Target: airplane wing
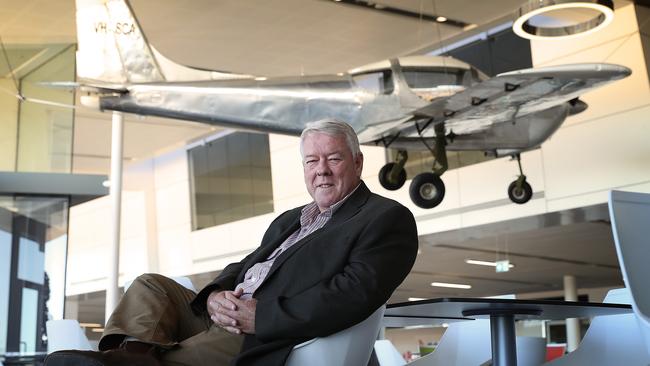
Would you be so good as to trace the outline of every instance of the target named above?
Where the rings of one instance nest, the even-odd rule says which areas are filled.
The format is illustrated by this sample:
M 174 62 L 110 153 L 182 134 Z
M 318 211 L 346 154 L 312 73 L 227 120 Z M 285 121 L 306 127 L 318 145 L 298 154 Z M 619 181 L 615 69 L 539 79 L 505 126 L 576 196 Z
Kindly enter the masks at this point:
M 625 67 L 617 65 L 592 63 L 567 65 L 521 70 L 500 74 L 495 77 L 477 84 L 451 96 L 436 99 L 426 106 L 412 112 L 415 120 L 433 119 L 432 127 L 435 123 L 445 123 L 446 134 L 452 132 L 457 135 L 476 133 L 487 129 L 494 124 L 505 122 L 515 122 L 516 118 L 544 110 L 569 101 L 595 88 L 630 75 L 631 71 Z M 421 131 L 423 137 L 433 137 L 434 133 L 433 128 L 428 128 L 424 131 L 410 123 L 405 123 L 399 127 L 401 137 L 417 137 Z

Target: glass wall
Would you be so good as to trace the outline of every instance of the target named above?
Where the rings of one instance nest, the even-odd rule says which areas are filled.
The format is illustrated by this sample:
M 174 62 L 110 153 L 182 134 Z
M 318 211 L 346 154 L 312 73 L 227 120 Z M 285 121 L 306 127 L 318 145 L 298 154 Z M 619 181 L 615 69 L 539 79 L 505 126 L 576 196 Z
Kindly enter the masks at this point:
M 192 148 L 188 151 L 191 185 L 193 229 L 201 229 L 268 213 L 273 211 L 272 184 L 268 135 L 236 132 L 222 137 L 203 145 Z
M 63 319 L 64 310 L 65 261 L 67 245 L 68 198 L 44 197 L 0 196 L 0 355 L 42 355 L 47 349 L 46 321 L 50 319 Z
M 71 173 L 73 127 L 75 95 L 73 91 L 47 86 L 41 83 L 69 81 L 75 81 L 75 45 L 5 45 L 6 57 L 0 57 L 0 115 L 0 171 L 46 172 Z M 20 100 L 20 95 L 26 99 Z

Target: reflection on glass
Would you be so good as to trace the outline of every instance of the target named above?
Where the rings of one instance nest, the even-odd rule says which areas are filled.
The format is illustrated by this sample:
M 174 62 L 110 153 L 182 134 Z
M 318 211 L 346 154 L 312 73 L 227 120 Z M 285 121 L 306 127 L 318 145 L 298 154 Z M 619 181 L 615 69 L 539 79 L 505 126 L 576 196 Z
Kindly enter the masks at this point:
M 19 238 L 19 254 L 18 277 L 19 280 L 27 281 L 41 285 L 44 285 L 44 252 L 41 251 L 37 242 L 23 237 Z
M 193 224 L 194 229 L 200 229 L 268 213 L 273 211 L 273 203 L 268 135 L 262 134 L 240 133 L 233 133 L 201 146 L 196 147 L 188 151 L 190 166 L 192 186 Z
M 36 351 L 37 341 L 38 320 L 39 300 L 39 291 L 29 288 L 23 288 L 22 291 L 21 320 L 20 327 L 20 347 L 19 352 L 30 353 Z

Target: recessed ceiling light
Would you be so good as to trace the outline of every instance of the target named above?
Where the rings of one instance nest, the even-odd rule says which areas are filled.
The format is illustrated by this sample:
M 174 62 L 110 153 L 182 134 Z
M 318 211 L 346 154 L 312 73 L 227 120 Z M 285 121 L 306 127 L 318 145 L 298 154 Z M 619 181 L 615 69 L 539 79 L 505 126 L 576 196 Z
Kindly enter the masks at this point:
M 95 333 L 102 333 L 104 332 L 104 328 L 92 328 L 91 331 Z
M 613 20 L 614 14 L 612 0 L 586 0 L 562 1 L 558 3 L 535 0 L 530 0 L 516 11 L 517 18 L 512 26 L 513 31 L 520 37 L 533 40 L 562 39 L 592 33 L 605 27 Z
M 254 80 L 261 81 L 267 80 L 267 77 L 258 77 L 254 78 Z
M 495 262 L 485 261 L 469 259 L 467 259 L 464 261 L 468 264 L 496 267 L 497 265 L 497 263 Z M 513 268 L 514 266 L 514 264 L 509 264 L 509 268 Z
M 433 282 L 432 281 L 431 286 L 436 287 L 452 288 L 465 289 L 471 289 L 472 287 L 471 285 L 463 284 L 446 283 L 440 282 Z
M 447 18 L 443 16 L 438 16 L 436 19 L 437 22 L 443 22 L 447 21 Z
M 98 323 L 79 323 L 80 326 L 86 328 L 98 328 L 102 327 L 102 325 Z

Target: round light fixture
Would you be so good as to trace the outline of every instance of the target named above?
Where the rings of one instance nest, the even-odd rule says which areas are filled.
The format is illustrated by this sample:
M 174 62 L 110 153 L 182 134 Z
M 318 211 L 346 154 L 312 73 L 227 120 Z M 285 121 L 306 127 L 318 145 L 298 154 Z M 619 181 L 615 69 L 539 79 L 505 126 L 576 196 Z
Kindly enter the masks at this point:
M 532 0 L 519 8 L 517 12 L 518 17 L 513 24 L 513 30 L 518 36 L 533 40 L 563 39 L 592 33 L 608 25 L 613 19 L 613 2 L 609 0 Z

